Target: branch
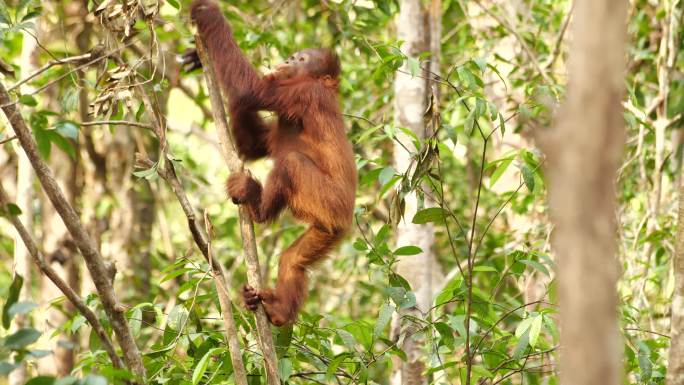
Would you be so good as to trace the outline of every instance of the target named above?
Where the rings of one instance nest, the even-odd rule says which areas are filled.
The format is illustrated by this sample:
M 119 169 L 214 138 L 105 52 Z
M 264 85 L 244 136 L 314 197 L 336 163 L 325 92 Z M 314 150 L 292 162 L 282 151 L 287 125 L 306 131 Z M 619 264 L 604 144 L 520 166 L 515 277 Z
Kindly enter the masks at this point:
M 66 64 L 83 62 L 89 60 L 93 56 L 92 53 L 87 53 L 82 55 L 63 58 L 64 59 L 56 59 L 50 61 L 42 67 L 25 78 L 16 83 L 9 88 L 8 91 L 12 91 L 43 73 L 54 66 Z
M 82 126 L 110 125 L 119 125 L 137 127 L 144 128 L 152 131 L 154 129 L 151 125 L 139 122 L 130 121 L 122 120 L 105 120 L 103 121 L 96 121 L 80 122 L 79 124 Z
M 207 258 L 213 272 L 213 276 L 221 309 L 221 313 L 226 327 L 224 333 L 228 342 L 229 350 L 234 372 L 234 380 L 237 385 L 247 385 L 247 375 L 242 358 L 237 330 L 232 309 L 232 304 L 227 289 L 227 281 L 224 269 L 222 265 L 213 263 L 213 250 L 211 246 L 211 241 L 213 233 L 213 227 L 209 219 L 206 209 L 204 215 L 206 230 L 209 239 L 208 246 L 208 254 Z
M 213 114 L 222 154 L 231 173 L 243 170 L 243 165 L 236 152 L 228 128 L 224 106 L 220 91 L 217 85 L 214 69 L 211 62 L 208 58 L 200 35 L 195 35 L 195 40 L 200 58 L 203 65 L 207 87 L 211 102 Z M 261 278 L 255 238 L 253 224 L 248 211 L 244 206 L 239 206 L 239 215 L 240 227 L 247 271 L 248 283 L 257 290 L 261 290 Z M 276 385 L 280 383 L 278 373 L 278 365 L 269 322 L 262 306 L 258 306 L 255 316 L 260 346 L 263 354 L 267 376 L 268 385 Z
M 114 367 L 120 369 L 124 368 L 124 364 L 121 359 L 116 353 L 116 350 L 111 340 L 94 312 L 84 303 L 80 297 L 59 275 L 45 260 L 44 256 L 37 246 L 34 240 L 22 223 L 18 216 L 9 215 L 8 218 L 18 232 L 34 262 L 38 267 L 54 284 L 86 319 L 92 327 L 110 358 Z M 6 207 L 10 202 L 8 195 L 0 182 L 0 206 Z
M 55 180 L 50 169 L 38 154 L 37 146 L 31 132 L 19 111 L 11 101 L 10 96 L 3 83 L 0 81 L 0 104 L 6 116 L 31 164 L 34 169 L 43 189 L 62 219 L 70 234 L 83 256 L 104 308 L 124 354 L 124 359 L 128 367 L 140 380 L 144 380 L 146 375 L 139 351 L 131 333 L 126 319 L 113 289 L 109 274 L 98 249 L 82 224 L 76 212 L 66 199 L 61 189 Z

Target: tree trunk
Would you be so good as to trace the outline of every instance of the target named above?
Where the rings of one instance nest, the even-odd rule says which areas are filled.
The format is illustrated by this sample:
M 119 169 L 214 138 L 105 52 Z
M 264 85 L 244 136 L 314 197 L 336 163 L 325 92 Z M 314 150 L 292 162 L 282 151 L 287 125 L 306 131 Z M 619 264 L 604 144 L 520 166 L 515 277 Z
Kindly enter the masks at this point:
M 30 162 L 25 154 L 18 152 L 16 191 L 16 204 L 23 210 L 20 219 L 30 230 L 33 226 L 33 205 L 34 191 L 33 187 L 34 175 Z M 14 244 L 14 271 L 23 277 L 24 281 L 20 295 L 19 300 L 24 301 L 30 300 L 30 289 L 32 285 L 31 268 L 31 262 L 29 253 L 18 233 L 16 233 Z M 28 33 L 23 33 L 21 60 L 22 75 L 28 74 L 35 70 L 37 41 Z M 23 385 L 26 381 L 26 367 L 25 363 L 9 374 L 9 385 Z M 14 324 L 17 329 L 28 325 L 26 316 L 18 316 Z
M 76 249 L 61 218 L 48 199 L 44 195 L 42 207 L 43 246 L 46 257 L 46 261 L 58 274 L 65 281 L 79 294 L 78 268 L 75 256 Z M 63 325 L 75 310 L 73 306 L 68 302 L 64 304 L 64 309 L 50 307 L 50 303 L 64 294 L 47 276 L 41 275 L 40 305 L 46 308 L 45 325 L 42 330 L 45 335 L 53 335 L 54 329 Z M 41 374 L 52 374 L 62 377 L 70 374 L 74 364 L 74 348 L 68 345 L 75 345 L 77 341 L 73 337 L 66 341 L 64 335 L 51 339 L 51 350 L 55 353 L 44 358 L 39 361 L 39 369 Z M 76 192 L 76 162 L 65 153 L 57 148 L 52 149 L 49 163 L 54 171 L 54 176 L 64 192 L 66 197 L 70 204 L 74 204 Z
M 669 364 L 666 381 L 667 385 L 680 385 L 684 384 L 684 182 L 680 184 L 679 195 L 679 208 L 675 252 L 673 258 L 673 268 L 675 284 L 675 288 L 672 301 L 671 310 L 670 339 L 671 343 L 669 354 Z
M 443 279 L 440 268 L 431 249 L 434 241 L 434 228 L 432 224 L 415 225 L 410 221 L 421 206 L 430 206 L 431 202 L 421 202 L 414 192 L 405 197 L 404 219 L 399 222 L 396 230 L 397 246 L 414 245 L 422 249 L 421 254 L 399 258 L 395 271 L 407 280 L 416 296 L 417 307 L 402 312 L 399 316 L 408 315 L 423 317 L 430 308 L 434 292 Z M 405 64 L 396 74 L 394 107 L 396 125 L 409 129 L 421 138 L 426 137 L 427 128 L 423 118 L 427 106 L 428 94 L 428 83 L 425 78 L 426 72 L 411 76 L 409 64 Z M 396 361 L 392 376 L 392 384 L 412 385 L 427 384 L 427 378 L 422 374 L 425 370 L 423 340 L 419 333 L 414 334 L 419 325 L 405 319 L 393 321 L 392 335 L 407 334 L 402 349 L 408 354 L 405 362 Z M 416 59 L 420 54 L 429 50 L 429 29 L 427 15 L 419 0 L 401 0 L 397 27 L 398 39 L 404 42 L 402 50 L 408 57 Z M 405 172 L 410 168 L 411 154 L 406 149 L 416 151 L 408 134 L 398 133 L 397 138 L 403 145 L 394 143 L 394 163 L 399 174 Z
M 618 332 L 616 283 L 619 274 L 616 256 L 615 190 L 614 186 L 625 137 L 621 103 L 624 87 L 626 24 L 626 2 L 619 0 L 578 0 L 575 5 L 575 14 L 569 65 L 569 81 L 567 99 L 554 130 L 547 134 L 540 134 L 540 142 L 548 157 L 549 199 L 552 220 L 555 225 L 553 243 L 558 262 L 558 271 L 562 350 L 560 378 L 563 385 L 616 385 L 622 382 L 620 359 L 622 342 Z

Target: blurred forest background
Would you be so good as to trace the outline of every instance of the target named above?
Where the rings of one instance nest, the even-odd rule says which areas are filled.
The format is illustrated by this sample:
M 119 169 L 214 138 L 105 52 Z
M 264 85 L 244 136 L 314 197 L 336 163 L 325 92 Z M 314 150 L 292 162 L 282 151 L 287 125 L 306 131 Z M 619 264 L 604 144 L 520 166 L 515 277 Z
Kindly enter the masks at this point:
M 274 351 L 257 336 L 255 317 L 240 304 L 240 288 L 258 272 L 247 268 L 248 241 L 243 244 L 238 209 L 226 197 L 223 186 L 229 171 L 213 119 L 208 84 L 202 71 L 181 73 L 177 56 L 195 45 L 186 0 L 94 0 L 64 1 L 0 0 L 0 219 L 0 384 L 403 384 L 684 384 L 684 223 L 677 223 L 682 167 L 684 88 L 680 0 L 302 0 L 220 1 L 221 7 L 247 57 L 263 72 L 302 47 L 332 47 L 342 59 L 341 102 L 359 173 L 354 229 L 337 250 L 312 273 L 310 296 L 294 327 L 272 328 Z M 286 214 L 272 224 L 255 226 L 260 272 L 266 283 L 273 283 L 279 255 L 304 229 Z M 247 165 L 262 181 L 269 168 L 268 160 Z M 207 262 L 212 253 L 219 266 Z

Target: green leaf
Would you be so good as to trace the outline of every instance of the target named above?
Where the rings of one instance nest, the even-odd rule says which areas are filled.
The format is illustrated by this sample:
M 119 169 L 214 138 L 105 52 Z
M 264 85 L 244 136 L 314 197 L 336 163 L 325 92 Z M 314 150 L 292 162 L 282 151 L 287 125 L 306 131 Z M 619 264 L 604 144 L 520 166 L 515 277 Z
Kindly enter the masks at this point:
M 419 72 L 420 68 L 420 64 L 418 59 L 413 57 L 408 57 L 408 65 L 409 71 L 412 77 L 415 77 Z
M 104 377 L 97 375 L 89 374 L 82 381 L 83 385 L 107 385 L 107 381 Z
M 195 385 L 199 384 L 199 383 L 207 369 L 209 361 L 209 359 L 219 351 L 223 348 L 212 348 L 204 354 L 195 367 L 192 376 L 192 384 Z
M 4 342 L 4 346 L 11 349 L 20 349 L 25 347 L 35 342 L 39 338 L 41 334 L 38 330 L 31 328 L 25 328 L 19 330 L 15 333 L 7 337 Z
M 168 3 L 173 7 L 178 10 L 180 10 L 180 4 L 175 0 L 167 0 Z
M 434 325 L 435 329 L 439 332 L 441 339 L 441 345 L 449 347 L 453 347 L 454 337 L 454 332 L 452 328 L 448 324 L 444 322 L 436 322 Z
M 483 74 L 484 73 L 487 67 L 487 63 L 485 58 L 481 57 L 480 57 L 472 60 L 473 63 L 477 65 L 477 66 Z
M 35 10 L 27 13 L 21 20 L 22 22 L 30 20 L 37 17 L 41 15 L 41 12 L 39 11 L 35 11 Z
M 67 376 L 57 380 L 54 384 L 55 385 L 73 385 L 79 383 L 79 379 L 75 377 L 71 376 Z
M 436 207 L 430 207 L 432 208 L 427 208 L 419 211 L 415 214 L 412 220 L 413 224 L 423 224 L 431 222 L 438 222 L 436 221 L 442 222 L 444 217 L 446 214 L 442 208 Z
M 12 316 L 9 312 L 10 307 L 16 303 L 19 297 L 20 292 L 23 285 L 23 278 L 20 274 L 15 274 L 12 284 L 11 284 L 7 295 L 7 299 L 3 307 L 2 312 L 2 324 L 5 329 L 7 329 L 10 327 L 10 323 L 12 319 Z
M 33 349 L 29 351 L 28 350 L 28 354 L 33 357 L 36 358 L 40 358 L 45 357 L 52 354 L 52 351 L 48 350 L 37 349 Z
M 533 317 L 528 317 L 524 319 L 518 324 L 518 325 L 515 332 L 515 336 L 519 338 L 528 330 L 533 320 Z
M 354 249 L 358 250 L 359 251 L 364 251 L 368 250 L 368 247 L 366 242 L 362 239 L 361 238 L 357 238 L 353 244 Z
M 513 353 L 513 358 L 518 359 L 522 358 L 522 357 L 526 350 L 529 345 L 529 332 L 526 331 L 526 332 L 521 335 Z
M 499 271 L 495 268 L 491 266 L 483 265 L 478 265 L 480 266 L 475 266 L 473 269 L 473 271 L 478 272 L 497 272 Z
M 6 376 L 19 366 L 17 365 L 4 361 L 0 361 L 0 376 Z
M 31 95 L 21 95 L 19 99 L 19 103 L 30 107 L 34 107 L 38 104 L 35 98 Z
M 55 382 L 55 378 L 50 376 L 38 376 L 29 380 L 24 384 L 27 385 L 53 385 Z
M 14 317 L 15 315 L 26 314 L 39 306 L 35 303 L 30 301 L 21 301 L 15 303 L 10 307 L 8 311 L 10 319 Z
M 142 311 L 139 307 L 135 307 L 129 311 L 129 326 L 132 333 L 134 337 L 138 337 L 140 333 L 142 324 L 142 317 L 143 319 Z
M 464 129 L 467 134 L 470 135 L 473 129 L 475 122 L 475 109 L 471 109 L 466 118 L 464 122 Z
M 494 186 L 494 185 L 498 180 L 504 173 L 510 165 L 514 159 L 513 157 L 508 157 L 510 158 L 505 158 L 501 160 L 496 168 L 490 177 L 490 188 Z
M 407 246 L 403 246 L 399 248 L 394 251 L 394 254 L 398 256 L 407 256 L 420 254 L 423 250 L 419 247 L 411 245 Z
M 278 357 L 284 356 L 291 344 L 292 339 L 293 335 L 293 325 L 289 325 L 278 328 L 278 332 L 275 338 L 276 353 L 278 353 Z
M 642 341 L 637 341 L 638 350 L 638 354 L 637 358 L 640 371 L 641 371 L 640 380 L 644 382 L 648 382 L 652 377 L 652 373 L 653 365 L 650 359 L 650 350 L 646 344 Z
M 48 130 L 43 129 L 34 127 L 34 130 L 33 130 L 39 152 L 42 158 L 49 159 L 51 150 L 51 146 L 52 142 L 51 142 L 49 137 Z
M 534 173 L 526 164 L 522 166 L 521 170 L 523 179 L 526 186 L 530 192 L 534 191 L 535 184 Z
M 75 149 L 72 143 L 55 130 L 48 130 L 44 132 L 48 135 L 49 140 L 53 143 L 59 148 L 66 153 L 72 158 L 76 157 Z
M 391 319 L 391 317 L 395 310 L 395 307 L 386 303 L 381 307 L 378 318 L 376 321 L 373 332 L 373 339 L 377 339 L 380 335 L 381 336 L 385 328 Z
M 341 363 L 350 356 L 349 353 L 343 353 L 337 356 L 330 362 L 326 371 L 326 379 L 328 383 L 332 383 L 332 381 L 334 377 L 334 375 L 338 368 Z
M 550 277 L 550 273 L 548 269 L 542 264 L 536 261 L 527 259 L 519 259 L 517 261 L 533 268 L 540 271 L 541 272 Z
M 529 330 L 529 344 L 533 349 L 536 345 L 536 343 L 540 333 L 543 319 L 543 315 L 537 315 L 533 320 L 530 325 Z
M 168 327 L 175 331 L 181 331 L 181 329 L 185 324 L 188 318 L 188 312 L 183 305 L 176 305 L 170 312 L 168 316 Z
M 86 323 L 86 318 L 79 314 L 73 318 L 71 325 L 71 332 L 74 333 L 80 329 L 80 327 Z
M 340 338 L 345 346 L 350 350 L 355 350 L 356 342 L 352 334 L 342 329 L 337 329 L 336 332 L 337 334 Z
M 378 180 L 381 185 L 382 186 L 386 185 L 389 181 L 390 182 L 395 175 L 396 174 L 395 170 L 391 167 L 384 167 L 378 176 Z
M 144 178 L 150 180 L 154 179 L 157 175 L 157 171 L 159 163 L 155 163 L 153 166 L 148 169 L 139 171 L 133 172 L 133 175 L 140 178 Z
M 79 127 L 76 122 L 70 121 L 60 121 L 55 124 L 55 129 L 61 136 L 75 140 L 78 138 Z
M 8 203 L 5 207 L 4 210 L 1 206 L 0 209 L 0 216 L 8 216 L 6 215 L 13 216 L 17 216 L 21 215 L 22 211 L 21 210 L 16 204 L 12 203 Z
M 472 372 L 475 374 L 479 375 L 480 377 L 493 378 L 494 374 L 481 365 L 473 365 L 472 368 Z
M 471 71 L 464 66 L 461 66 L 457 68 L 457 74 L 460 80 L 465 84 L 467 88 L 475 88 L 476 85 L 476 81 L 474 76 Z
M 279 377 L 282 382 L 285 382 L 291 377 L 293 365 L 290 359 L 286 358 L 283 358 L 278 361 L 278 373 Z

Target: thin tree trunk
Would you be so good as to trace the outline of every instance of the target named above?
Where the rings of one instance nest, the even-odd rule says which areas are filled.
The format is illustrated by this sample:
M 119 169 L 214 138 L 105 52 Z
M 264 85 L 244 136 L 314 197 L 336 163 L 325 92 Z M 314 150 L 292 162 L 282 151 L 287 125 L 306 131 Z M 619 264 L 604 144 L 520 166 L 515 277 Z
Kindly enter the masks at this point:
M 666 380 L 667 385 L 680 385 L 684 384 L 684 182 L 679 187 L 679 207 L 675 251 L 673 258 L 673 266 L 675 285 L 671 308 L 671 314 L 670 337 L 671 344 L 669 354 L 669 365 Z
M 74 281 L 72 268 L 75 263 L 76 250 L 71 241 L 67 230 L 58 214 L 47 197 L 43 196 L 42 202 L 41 219 L 43 239 L 43 248 L 47 257 L 46 261 L 56 273 L 71 285 Z M 63 312 L 60 308 L 50 307 L 50 303 L 63 295 L 61 290 L 46 276 L 42 276 L 40 283 L 40 305 L 45 308 L 43 334 L 52 336 L 55 330 L 64 324 L 74 310 L 72 305 L 68 303 Z M 54 354 L 39 360 L 39 370 L 41 374 L 50 374 L 62 377 L 70 374 L 74 364 L 74 349 L 63 343 L 65 336 L 60 333 L 57 337 L 53 337 L 50 342 L 51 348 Z M 74 160 L 61 150 L 54 148 L 51 153 L 49 162 L 54 172 L 54 177 L 62 189 L 68 202 L 73 206 L 76 194 L 75 177 L 76 164 Z M 78 293 L 80 292 L 78 286 L 71 286 Z M 70 339 L 70 343 L 74 344 L 76 340 Z
M 132 335 L 122 308 L 117 299 L 111 284 L 109 275 L 103 259 L 95 244 L 86 231 L 73 207 L 69 204 L 60 188 L 52 176 L 52 172 L 38 154 L 37 146 L 27 125 L 2 82 L 0 82 L 0 104 L 24 151 L 28 156 L 39 180 L 44 190 L 62 218 L 70 234 L 84 258 L 89 271 L 97 289 L 101 301 L 123 352 L 126 364 L 139 380 L 143 380 L 146 376 L 140 353 Z
M 553 244 L 558 261 L 558 272 L 561 327 L 561 385 L 616 385 L 622 382 L 620 359 L 622 342 L 618 332 L 616 283 L 618 276 L 615 215 L 616 203 L 615 181 L 625 139 L 621 102 L 624 89 L 626 26 L 626 2 L 619 0 L 578 0 L 575 5 L 574 31 L 569 64 L 569 81 L 567 99 L 554 130 L 539 138 L 548 158 L 549 202 L 552 219 L 555 225 Z
M 431 305 L 434 291 L 443 278 L 440 268 L 431 249 L 434 242 L 434 228 L 432 224 L 415 225 L 410 221 L 421 206 L 430 206 L 432 202 L 425 201 L 421 202 L 415 192 L 405 196 L 405 209 L 403 219 L 398 223 L 396 231 L 397 246 L 414 245 L 422 249 L 421 254 L 400 258 L 396 264 L 396 272 L 407 280 L 416 296 L 417 307 L 400 312 L 399 316 L 410 315 L 416 317 L 424 317 Z M 411 76 L 409 64 L 405 64 L 397 73 L 395 80 L 395 120 L 397 125 L 409 129 L 419 137 L 424 138 L 428 130 L 423 119 L 429 96 L 428 84 L 422 72 Z M 403 317 L 395 320 L 392 325 L 392 336 L 407 333 L 402 348 L 408 357 L 406 361 L 395 360 L 392 377 L 392 385 L 414 385 L 427 384 L 428 380 L 424 374 L 425 369 L 424 356 L 424 340 L 419 333 L 415 333 L 419 325 Z M 407 57 L 417 60 L 419 55 L 429 50 L 430 41 L 428 37 L 430 29 L 439 31 L 435 26 L 431 28 L 425 11 L 420 0 L 401 0 L 400 11 L 397 22 L 398 39 L 404 42 L 402 50 Z M 412 154 L 406 150 L 416 151 L 412 141 L 408 135 L 401 133 L 396 138 L 402 144 L 395 143 L 393 152 L 394 162 L 397 170 L 400 174 L 408 171 L 411 166 Z M 431 64 L 431 71 L 438 71 L 438 56 L 433 56 Z M 432 18 L 441 19 L 433 13 Z
M 20 219 L 30 230 L 33 226 L 33 205 L 34 193 L 33 186 L 34 174 L 29 161 L 25 154 L 19 151 L 17 155 L 18 159 L 17 166 L 16 197 L 16 204 L 23 210 Z M 14 271 L 23 277 L 24 281 L 19 299 L 23 301 L 30 300 L 30 289 L 32 284 L 30 256 L 17 231 L 14 241 Z M 21 56 L 21 63 L 22 75 L 33 72 L 35 67 L 36 41 L 30 34 L 24 32 Z M 9 385 L 23 385 L 26 381 L 26 366 L 24 362 L 20 367 L 11 372 L 8 381 Z M 14 324 L 17 329 L 28 325 L 27 318 L 23 316 L 18 316 Z

